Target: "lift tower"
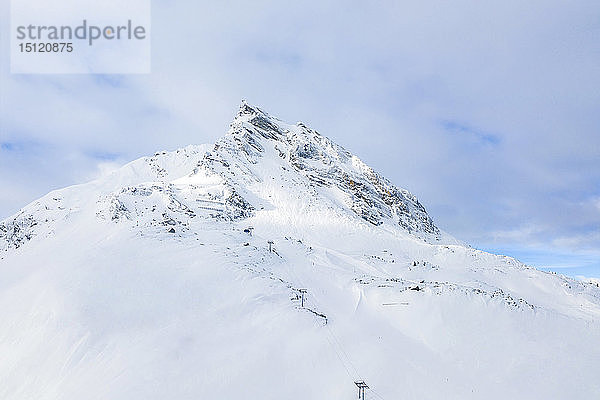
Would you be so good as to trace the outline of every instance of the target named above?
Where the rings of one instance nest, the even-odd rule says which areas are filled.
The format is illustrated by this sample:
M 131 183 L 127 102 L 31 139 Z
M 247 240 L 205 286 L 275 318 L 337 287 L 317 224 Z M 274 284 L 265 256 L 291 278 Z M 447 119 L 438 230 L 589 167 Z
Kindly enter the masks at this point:
M 354 382 L 355 384 L 358 388 L 358 399 L 360 400 L 364 400 L 365 398 L 365 389 L 369 389 L 369 386 L 363 381 L 365 380 L 359 380 L 361 381 L 356 381 Z

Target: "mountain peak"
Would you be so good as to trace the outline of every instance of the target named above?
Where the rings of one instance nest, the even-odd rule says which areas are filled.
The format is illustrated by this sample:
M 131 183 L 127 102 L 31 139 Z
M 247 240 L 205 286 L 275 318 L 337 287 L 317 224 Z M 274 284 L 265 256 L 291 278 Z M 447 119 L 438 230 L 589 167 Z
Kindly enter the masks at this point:
M 397 187 L 344 148 L 302 123 L 288 124 L 243 100 L 239 112 L 232 123 L 228 134 L 217 142 L 214 149 L 206 158 L 206 165 L 229 181 L 237 181 L 241 177 L 253 176 L 257 182 L 276 176 L 283 181 L 288 182 L 303 177 L 303 185 L 296 185 L 291 191 L 302 190 L 300 186 L 319 192 L 326 199 L 336 198 L 339 207 L 348 209 L 369 223 L 378 226 L 387 222 L 400 227 L 412 234 L 439 241 L 441 233 L 416 197 L 406 190 Z
M 288 130 L 284 127 L 281 121 L 265 112 L 261 108 L 249 104 L 243 100 L 236 116 L 230 126 L 229 134 L 248 134 L 252 135 L 257 134 L 266 138 L 281 140 L 286 134 Z
M 238 114 L 238 116 L 245 115 L 254 115 L 258 114 L 267 115 L 258 107 L 250 104 L 244 99 L 242 99 L 239 109 Z

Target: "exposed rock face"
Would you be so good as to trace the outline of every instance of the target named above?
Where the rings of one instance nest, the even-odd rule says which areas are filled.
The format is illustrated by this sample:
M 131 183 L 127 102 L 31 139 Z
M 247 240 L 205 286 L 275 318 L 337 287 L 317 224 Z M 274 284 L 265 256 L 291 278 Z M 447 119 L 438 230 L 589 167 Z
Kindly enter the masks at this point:
M 71 210 L 64 205 L 62 198 L 48 195 L 24 208 L 12 217 L 0 222 L 0 251 L 6 251 L 18 249 L 34 238 L 39 237 L 45 237 L 53 234 L 54 225 L 57 220 L 64 219 Z
M 406 190 L 398 188 L 345 149 L 301 123 L 295 125 L 288 125 L 267 114 L 260 109 L 243 103 L 227 135 L 216 144 L 214 149 L 203 162 L 226 179 L 236 179 L 236 175 L 252 176 L 259 181 L 264 178 L 249 170 L 247 166 L 260 163 L 261 158 L 270 156 L 271 152 L 266 152 L 268 147 L 275 149 L 275 153 L 288 164 L 291 169 L 305 177 L 315 186 L 336 187 L 346 194 L 346 205 L 357 215 L 374 225 L 381 225 L 386 220 L 392 220 L 408 232 L 417 233 L 438 237 L 440 232 L 416 197 Z
M 11 248 L 17 249 L 26 242 L 30 240 L 34 234 L 33 229 L 38 223 L 32 215 L 19 215 L 13 219 L 0 223 L 0 241 L 3 245 L 4 250 Z

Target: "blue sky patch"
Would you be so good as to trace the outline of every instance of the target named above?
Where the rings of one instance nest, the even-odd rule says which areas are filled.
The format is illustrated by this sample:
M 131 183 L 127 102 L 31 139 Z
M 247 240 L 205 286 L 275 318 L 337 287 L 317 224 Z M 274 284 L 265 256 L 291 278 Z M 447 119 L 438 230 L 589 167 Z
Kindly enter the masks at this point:
M 474 128 L 471 126 L 455 121 L 449 120 L 445 120 L 441 122 L 441 124 L 445 131 L 455 134 L 461 134 L 469 136 L 476 139 L 480 142 L 484 144 L 488 144 L 496 146 L 501 143 L 501 138 L 497 135 L 493 134 Z

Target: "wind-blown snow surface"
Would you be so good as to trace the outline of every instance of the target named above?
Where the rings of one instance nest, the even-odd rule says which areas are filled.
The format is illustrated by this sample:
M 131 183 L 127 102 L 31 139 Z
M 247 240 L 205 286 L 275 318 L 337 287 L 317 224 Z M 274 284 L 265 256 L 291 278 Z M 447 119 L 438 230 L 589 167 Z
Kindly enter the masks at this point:
M 134 161 L 105 179 L 51 193 L 0 224 L 0 399 L 349 399 L 356 395 L 353 380 L 364 379 L 370 387 L 366 398 L 405 399 L 600 399 L 600 289 L 595 285 L 535 270 L 511 258 L 489 254 L 466 247 L 436 227 L 414 195 L 392 185 L 350 153 L 302 124 L 288 125 L 244 103 L 227 134 L 213 146 L 195 146 Z M 298 289 L 307 289 L 305 308 L 301 308 Z

